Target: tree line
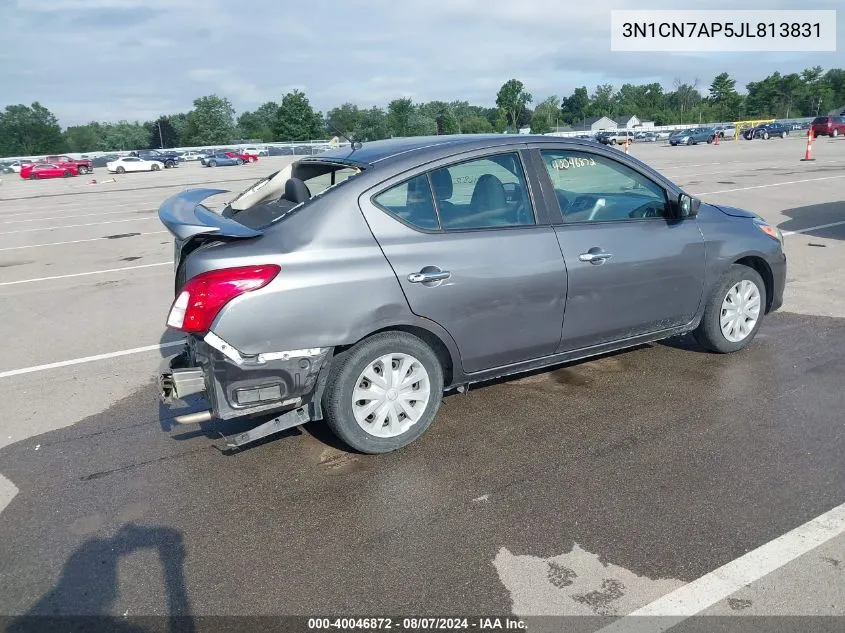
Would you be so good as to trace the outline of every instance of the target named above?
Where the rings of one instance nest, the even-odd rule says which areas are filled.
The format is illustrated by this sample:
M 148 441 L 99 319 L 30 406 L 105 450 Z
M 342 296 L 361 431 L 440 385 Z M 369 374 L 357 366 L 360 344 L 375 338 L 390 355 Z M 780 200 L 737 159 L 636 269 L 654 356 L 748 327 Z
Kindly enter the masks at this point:
M 241 141 L 301 141 L 345 135 L 361 142 L 399 136 L 464 133 L 513 132 L 528 126 L 533 133 L 546 133 L 561 125 L 583 130 L 589 117 L 635 115 L 642 120 L 653 120 L 657 125 L 739 120 L 749 118 L 794 118 L 821 114 L 845 104 L 845 69 L 813 67 L 792 75 L 776 72 L 761 80 L 746 84 L 746 93 L 740 93 L 728 72 L 715 76 L 704 94 L 697 79 L 690 81 L 675 80 L 672 90 L 665 91 L 660 83 L 611 85 L 601 83 L 590 93 L 585 85 L 576 89 L 567 97 L 552 95 L 536 102 L 521 81 L 511 78 L 498 90 L 494 107 L 475 106 L 463 101 L 433 101 L 418 103 L 409 98 L 396 98 L 384 107 L 363 108 L 353 103 L 344 103 L 323 113 L 314 109 L 304 93 L 298 90 L 285 94 L 279 102 L 266 102 L 253 111 L 237 114 L 229 99 L 214 94 L 196 98 L 190 112 L 163 115 L 154 121 L 91 122 L 62 129 L 57 118 L 41 103 L 9 105 L 0 113 L 0 156 L 220 145 Z

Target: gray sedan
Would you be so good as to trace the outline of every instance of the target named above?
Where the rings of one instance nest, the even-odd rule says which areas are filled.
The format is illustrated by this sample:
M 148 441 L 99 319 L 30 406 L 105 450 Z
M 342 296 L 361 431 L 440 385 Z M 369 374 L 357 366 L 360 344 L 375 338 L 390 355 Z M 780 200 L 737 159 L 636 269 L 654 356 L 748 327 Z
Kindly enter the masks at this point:
M 589 141 L 534 136 L 474 135 L 395 139 L 361 144 L 301 159 L 251 186 L 216 214 L 201 204 L 206 197 L 225 192 L 205 189 L 182 192 L 162 203 L 159 217 L 175 238 L 175 297 L 166 324 L 188 335 L 186 346 L 159 378 L 164 401 L 178 407 L 187 396 L 204 396 L 206 409 L 174 418 L 182 423 L 249 418 L 256 425 L 226 440 L 233 447 L 312 420 L 322 420 L 350 447 L 369 454 L 391 451 L 416 440 L 433 422 L 445 390 L 465 391 L 472 383 L 556 365 L 690 332 L 705 349 L 722 353 L 740 350 L 752 341 L 765 316 L 782 304 L 786 267 L 781 233 L 752 212 L 701 202 L 637 159 Z

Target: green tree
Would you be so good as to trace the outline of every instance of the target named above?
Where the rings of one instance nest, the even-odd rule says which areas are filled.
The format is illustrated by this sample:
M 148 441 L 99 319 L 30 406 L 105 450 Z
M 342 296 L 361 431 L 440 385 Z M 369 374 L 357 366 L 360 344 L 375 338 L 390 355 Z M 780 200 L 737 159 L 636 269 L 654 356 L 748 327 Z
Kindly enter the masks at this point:
M 462 133 L 469 134 L 473 134 L 490 133 L 494 131 L 493 127 L 490 123 L 484 116 L 474 115 L 470 115 L 463 119 L 461 124 Z
M 532 95 L 526 91 L 522 82 L 516 79 L 511 79 L 506 82 L 502 86 L 497 94 L 496 103 L 497 107 L 504 112 L 507 119 L 508 124 L 512 126 L 514 132 L 518 132 L 518 128 L 520 124 L 520 118 L 526 108 L 527 104 L 531 103 L 533 99 Z
M 194 99 L 193 108 L 187 115 L 186 143 L 190 145 L 218 145 L 230 143 L 233 139 L 235 134 L 234 108 L 228 99 L 214 94 Z
M 100 123 L 91 121 L 90 123 L 81 125 L 68 127 L 64 133 L 68 151 L 81 153 L 93 151 L 102 151 L 108 149 L 105 140 L 105 135 L 103 127 Z
M 560 101 L 558 97 L 554 95 L 545 99 L 539 103 L 534 111 L 531 121 L 531 134 L 544 134 L 550 132 L 557 124 L 559 119 L 560 111 L 559 105 Z
M 390 136 L 387 114 L 381 108 L 373 107 L 371 109 L 362 111 L 360 119 L 354 130 L 354 139 L 361 141 L 371 141 L 384 139 Z
M 180 140 L 178 135 L 168 116 L 161 116 L 155 121 L 151 122 L 149 126 L 150 132 L 148 146 L 150 148 L 171 148 L 180 146 Z
M 284 141 L 294 141 L 318 139 L 324 135 L 322 118 L 313 110 L 307 97 L 303 91 L 294 90 L 284 96 L 275 116 L 274 133 L 277 140 Z
M 412 124 L 412 120 L 415 110 L 412 100 L 409 98 L 395 99 L 388 104 L 387 115 L 389 129 L 392 136 L 404 137 L 413 135 L 411 130 Z
M 586 118 L 590 104 L 590 100 L 586 86 L 582 86 L 574 90 L 573 94 L 563 100 L 561 106 L 562 119 L 571 126 L 576 127 Z
M 326 115 L 326 127 L 327 133 L 333 136 L 340 133 L 354 136 L 354 131 L 358 126 L 364 114 L 357 105 L 347 102 L 338 107 L 329 110 Z
M 178 138 L 180 143 L 185 147 L 188 143 L 188 124 L 187 113 L 179 113 L 168 116 Z
M 728 73 L 724 72 L 716 76 L 710 86 L 709 90 L 710 100 L 716 107 L 718 118 L 725 119 L 733 118 L 737 116 L 741 98 L 739 94 L 735 89 L 736 81 L 730 77 Z
M 596 88 L 591 99 L 589 110 L 591 116 L 611 116 L 613 113 L 613 86 L 610 84 L 599 84 Z
M 280 106 L 275 102 L 270 101 L 263 104 L 253 112 L 245 112 L 240 115 L 237 121 L 237 125 L 240 137 L 246 139 L 259 139 L 266 142 L 273 140 L 273 127 L 276 115 Z
M 0 116 L 0 155 L 10 156 L 60 153 L 66 151 L 66 142 L 56 117 L 46 108 L 36 101 L 29 106 L 21 104 L 7 106 Z

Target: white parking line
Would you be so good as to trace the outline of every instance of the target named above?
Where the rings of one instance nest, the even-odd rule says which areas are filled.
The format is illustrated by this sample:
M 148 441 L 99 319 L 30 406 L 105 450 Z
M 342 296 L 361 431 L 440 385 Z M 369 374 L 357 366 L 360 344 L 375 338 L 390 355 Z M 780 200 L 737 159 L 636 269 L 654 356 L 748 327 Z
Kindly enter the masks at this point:
M 792 231 L 783 231 L 782 234 L 785 237 L 798 234 L 806 233 L 815 230 L 823 229 L 838 226 L 845 224 L 845 220 L 825 224 L 808 227 Z
M 845 532 L 845 504 L 842 504 L 752 551 L 632 612 L 601 630 L 600 633 L 631 633 L 660 633 L 674 627 L 680 622 L 701 612 L 761 578 Z
M 44 277 L 5 282 L 0 282 L 0 286 L 6 286 L 29 283 L 77 277 L 101 274 L 154 267 L 167 265 L 172 266 L 174 262 L 162 262 L 124 267 L 91 271 L 69 274 Z
M 0 232 L 0 235 L 7 235 L 31 232 L 46 231 L 61 229 L 72 228 L 95 226 L 118 223 L 131 222 L 138 222 L 151 220 L 159 218 L 150 216 L 152 217 L 132 218 L 118 220 L 114 220 L 102 222 L 86 223 L 70 225 L 65 225 L 24 229 L 10 231 Z
M 76 215 L 58 216 L 54 216 L 42 218 L 36 218 L 17 220 L 8 220 L 0 222 L 0 224 L 22 223 L 55 220 L 61 220 L 85 217 L 99 216 L 116 214 L 137 213 L 144 211 L 153 211 L 151 210 L 145 210 L 136 210 L 107 211 L 96 213 L 91 213 Z
M 845 178 L 845 174 L 840 175 L 791 181 L 780 182 L 768 184 L 744 187 L 700 193 L 694 194 L 697 196 L 713 195 L 717 194 L 740 191 L 764 188 L 781 186 L 811 182 Z
M 184 340 L 179 340 L 165 343 L 124 350 L 69 360 L 0 372 L 0 379 L 31 373 L 108 359 L 134 354 L 165 349 L 182 345 L 184 344 Z
M 21 249 L 45 247 L 61 245 L 73 244 L 111 239 L 114 238 L 104 237 L 98 237 L 92 238 L 59 242 L 9 247 L 0 248 L 0 251 L 20 250 Z M 138 236 L 166 233 L 169 232 L 166 230 L 160 230 L 162 231 L 157 231 L 141 233 L 137 233 Z

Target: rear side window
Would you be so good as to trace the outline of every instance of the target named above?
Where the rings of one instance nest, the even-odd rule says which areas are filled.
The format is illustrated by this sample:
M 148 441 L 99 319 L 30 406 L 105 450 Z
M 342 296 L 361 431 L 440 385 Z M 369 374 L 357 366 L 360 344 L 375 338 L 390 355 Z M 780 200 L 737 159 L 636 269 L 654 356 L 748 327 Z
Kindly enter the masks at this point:
M 431 179 L 437 200 L 442 225 L 445 230 L 460 230 L 509 227 L 536 224 L 520 159 L 518 153 L 505 153 L 452 165 L 431 172 Z
M 813 120 L 813 124 L 826 124 L 828 121 L 828 117 L 817 117 L 817 118 Z
M 440 226 L 427 176 L 421 175 L 392 187 L 376 196 L 373 200 L 376 204 L 395 217 L 410 225 L 425 230 L 438 230 Z

